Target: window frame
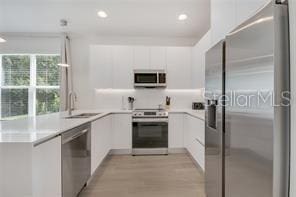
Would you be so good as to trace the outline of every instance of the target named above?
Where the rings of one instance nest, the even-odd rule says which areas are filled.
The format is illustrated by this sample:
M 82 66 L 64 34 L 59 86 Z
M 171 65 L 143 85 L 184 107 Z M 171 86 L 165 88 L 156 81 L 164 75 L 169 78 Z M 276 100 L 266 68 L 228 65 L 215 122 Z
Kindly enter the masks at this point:
M 0 54 L 0 104 L 2 103 L 2 89 L 28 89 L 28 112 L 27 116 L 30 117 L 37 116 L 37 99 L 36 97 L 37 89 L 55 89 L 59 90 L 61 85 L 57 86 L 38 86 L 37 83 L 37 60 L 36 56 L 60 56 L 60 54 L 51 54 L 33 53 L 35 54 L 28 53 L 30 54 L 23 53 L 19 53 L 17 54 Z M 5 56 L 13 56 L 11 55 L 22 56 L 29 56 L 30 58 L 30 85 L 28 86 L 8 86 L 2 85 L 2 57 Z M 0 105 L 0 120 L 2 119 L 2 105 Z

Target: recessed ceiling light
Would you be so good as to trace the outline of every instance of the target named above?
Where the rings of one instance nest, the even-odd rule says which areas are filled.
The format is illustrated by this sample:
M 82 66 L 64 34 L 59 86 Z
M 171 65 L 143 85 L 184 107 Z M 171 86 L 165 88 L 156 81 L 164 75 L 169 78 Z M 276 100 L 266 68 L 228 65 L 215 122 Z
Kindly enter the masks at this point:
M 104 11 L 99 11 L 98 10 L 97 15 L 102 18 L 107 18 L 108 16 L 106 12 Z
M 185 14 L 180 14 L 178 18 L 178 20 L 183 21 L 187 19 L 189 17 Z
M 6 42 L 6 40 L 0 37 L 0 43 L 2 43 Z

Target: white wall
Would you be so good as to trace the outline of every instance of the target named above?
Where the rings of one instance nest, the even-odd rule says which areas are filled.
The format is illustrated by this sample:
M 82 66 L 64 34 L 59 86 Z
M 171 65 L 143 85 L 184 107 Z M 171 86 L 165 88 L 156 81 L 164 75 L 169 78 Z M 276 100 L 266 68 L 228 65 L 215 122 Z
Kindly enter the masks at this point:
M 95 92 L 93 104 L 94 108 L 99 109 L 128 109 L 127 97 L 131 96 L 135 98 L 134 108 L 157 108 L 160 103 L 163 107 L 165 104 L 165 100 L 166 96 L 171 97 L 171 109 L 190 109 L 193 101 L 196 102 L 202 102 L 203 100 L 202 94 L 202 90 L 177 90 L 161 89 L 163 90 L 157 89 L 146 89 L 124 90 L 125 89 L 119 90 L 109 89 L 101 90 L 97 89 Z M 124 100 L 122 103 L 122 98 Z
M 296 78 L 295 80 L 296 72 L 296 2 L 295 0 L 291 0 L 289 1 L 290 7 L 289 5 L 290 11 L 290 39 L 291 53 L 290 51 L 291 57 L 291 89 L 293 97 L 292 96 L 291 117 L 291 148 L 291 182 L 290 189 L 291 189 L 290 193 L 290 197 L 296 197 L 296 142 L 296 124 L 294 120 L 295 120 L 296 116 L 296 101 L 295 97 L 296 87 Z
M 18 35 L 6 34 L 0 34 L 8 41 L 4 43 L 1 43 L 0 48 L 0 53 L 5 54 L 27 53 L 54 54 L 60 54 L 60 48 L 61 44 L 60 37 L 59 35 L 24 35 L 16 34 Z

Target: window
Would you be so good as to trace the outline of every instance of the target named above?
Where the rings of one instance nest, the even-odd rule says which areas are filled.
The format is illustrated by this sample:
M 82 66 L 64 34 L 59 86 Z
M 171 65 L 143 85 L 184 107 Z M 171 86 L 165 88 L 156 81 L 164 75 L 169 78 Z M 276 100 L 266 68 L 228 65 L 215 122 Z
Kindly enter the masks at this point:
M 0 119 L 13 119 L 25 116 L 31 116 L 49 113 L 58 112 L 60 100 L 59 97 L 59 68 L 57 64 L 61 61 L 59 55 L 51 55 L 35 54 L 25 55 L 21 54 L 11 55 L 0 54 L 0 83 L 0 102 L 1 100 L 0 115 Z

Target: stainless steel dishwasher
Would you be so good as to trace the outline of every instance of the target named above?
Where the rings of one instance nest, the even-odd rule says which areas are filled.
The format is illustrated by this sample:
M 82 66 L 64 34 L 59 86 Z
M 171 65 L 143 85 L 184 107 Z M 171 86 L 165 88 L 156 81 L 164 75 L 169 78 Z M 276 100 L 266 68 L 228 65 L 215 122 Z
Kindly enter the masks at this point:
M 90 123 L 88 123 L 75 128 L 70 130 L 62 134 L 62 187 L 63 197 L 76 197 L 86 184 L 90 176 L 91 170 L 91 150 L 90 129 L 91 131 Z

